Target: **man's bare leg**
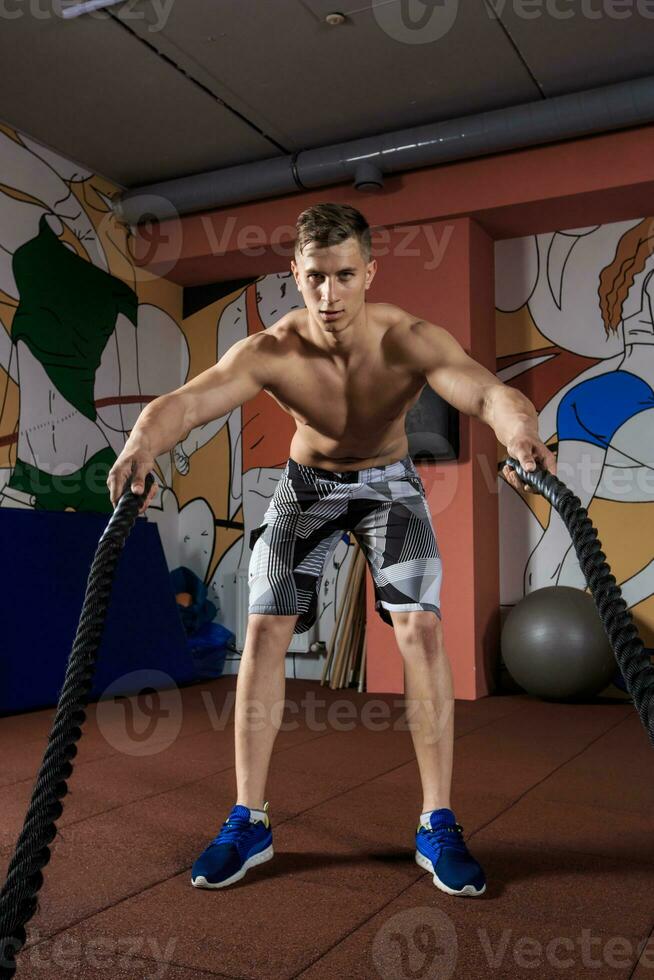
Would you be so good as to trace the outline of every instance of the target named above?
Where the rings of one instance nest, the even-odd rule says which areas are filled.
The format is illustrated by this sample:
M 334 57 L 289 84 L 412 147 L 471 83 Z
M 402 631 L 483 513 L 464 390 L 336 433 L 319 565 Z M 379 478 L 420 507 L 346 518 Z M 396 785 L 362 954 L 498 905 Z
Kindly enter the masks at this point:
M 265 787 L 273 745 L 281 722 L 282 710 L 272 711 L 274 705 L 283 701 L 285 690 L 285 656 L 291 641 L 297 615 L 287 616 L 250 614 L 248 622 L 245 645 L 238 673 L 235 708 L 235 759 L 238 803 L 252 809 L 263 809 L 265 798 Z
M 454 727 L 454 702 L 452 672 L 444 647 L 442 627 L 435 613 L 425 611 L 399 612 L 390 612 L 404 662 L 405 696 L 409 723 L 422 782 L 423 802 L 415 838 L 416 845 L 415 860 L 418 865 L 432 874 L 434 885 L 448 894 L 462 896 L 480 896 L 486 891 L 486 878 L 481 866 L 468 850 L 463 837 L 463 830 L 451 808 L 451 793 Z M 422 814 L 430 815 L 427 823 Z
M 410 728 L 416 754 L 423 790 L 422 812 L 443 808 L 451 809 L 451 789 L 453 758 L 453 732 L 454 710 L 453 684 L 450 664 L 444 648 L 441 624 L 434 613 L 417 611 L 401 613 L 391 613 L 397 641 L 404 661 L 405 697 L 408 724 Z

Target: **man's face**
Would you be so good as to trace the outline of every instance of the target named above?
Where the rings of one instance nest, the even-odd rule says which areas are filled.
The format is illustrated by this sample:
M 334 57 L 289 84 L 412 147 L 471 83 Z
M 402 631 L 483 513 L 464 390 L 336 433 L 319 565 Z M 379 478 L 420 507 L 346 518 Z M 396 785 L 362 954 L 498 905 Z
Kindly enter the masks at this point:
M 291 269 L 310 315 L 328 333 L 337 334 L 343 330 L 359 312 L 365 301 L 365 291 L 369 288 L 376 271 L 376 263 L 374 259 L 366 263 L 356 239 L 350 238 L 334 246 L 320 248 L 310 242 L 291 264 Z

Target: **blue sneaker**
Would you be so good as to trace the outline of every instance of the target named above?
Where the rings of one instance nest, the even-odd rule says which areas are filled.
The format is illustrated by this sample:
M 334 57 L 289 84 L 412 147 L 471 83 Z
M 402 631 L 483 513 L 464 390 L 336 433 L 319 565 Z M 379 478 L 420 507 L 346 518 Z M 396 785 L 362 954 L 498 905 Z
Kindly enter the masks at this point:
M 264 804 L 265 821 L 250 822 L 251 809 L 238 804 L 233 807 L 218 834 L 193 864 L 191 879 L 193 886 L 200 888 L 219 888 L 227 886 L 243 878 L 249 868 L 270 860 L 273 856 L 272 836 L 270 822 L 268 815 L 268 802 Z
M 484 872 L 476 860 L 471 856 L 463 839 L 463 827 L 455 821 L 454 813 L 449 809 L 443 808 L 430 812 L 430 828 L 419 823 L 416 833 L 416 845 L 415 860 L 419 866 L 432 873 L 434 884 L 443 891 L 451 895 L 464 896 L 479 896 L 485 892 L 486 884 Z

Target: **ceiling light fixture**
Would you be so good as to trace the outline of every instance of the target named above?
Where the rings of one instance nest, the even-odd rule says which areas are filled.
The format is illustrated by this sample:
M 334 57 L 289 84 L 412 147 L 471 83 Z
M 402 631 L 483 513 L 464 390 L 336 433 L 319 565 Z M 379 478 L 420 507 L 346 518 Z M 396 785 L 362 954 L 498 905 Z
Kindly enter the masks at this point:
M 333 12 L 326 15 L 325 20 L 328 25 L 333 26 L 339 26 L 345 23 L 346 19 L 345 15 L 341 13 L 337 12 Z
M 61 12 L 64 19 L 70 19 L 105 7 L 114 6 L 124 0 L 83 0 L 85 1 L 67 6 L 62 6 Z

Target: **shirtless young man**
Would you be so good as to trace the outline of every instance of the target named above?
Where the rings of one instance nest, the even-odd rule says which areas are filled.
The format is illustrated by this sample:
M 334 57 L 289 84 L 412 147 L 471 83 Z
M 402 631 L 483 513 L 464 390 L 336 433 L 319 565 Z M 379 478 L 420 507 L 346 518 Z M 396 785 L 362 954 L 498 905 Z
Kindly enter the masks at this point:
M 240 880 L 249 868 L 274 856 L 265 787 L 271 754 L 280 721 L 271 708 L 284 700 L 286 652 L 294 632 L 302 632 L 313 623 L 322 567 L 344 531 L 351 531 L 365 552 L 375 585 L 377 612 L 393 627 L 404 663 L 405 697 L 418 706 L 411 729 L 423 790 L 422 810 L 416 834 L 416 862 L 433 874 L 434 884 L 449 894 L 478 896 L 486 890 L 484 871 L 469 853 L 450 804 L 453 751 L 453 685 L 440 622 L 440 558 L 422 483 L 408 454 L 405 417 L 426 383 L 456 408 L 489 424 L 502 444 L 528 470 L 538 461 L 555 473 L 555 458 L 539 438 L 537 413 L 529 400 L 470 358 L 447 331 L 389 304 L 364 302 L 376 271 L 366 219 L 350 206 L 322 204 L 304 211 L 298 218 L 293 273 L 307 308 L 290 312 L 265 331 L 236 342 L 217 364 L 172 393 L 157 398 L 143 410 L 107 480 L 114 506 L 130 473 L 134 492 L 140 493 L 156 456 L 177 444 L 195 427 L 223 415 L 265 390 L 297 421 L 288 463 L 261 524 L 251 535 L 249 622 L 237 683 L 235 711 L 235 752 L 237 801 L 218 834 L 192 866 L 192 882 L 196 887 L 219 888 Z M 250 701 L 264 706 L 265 727 L 250 731 L 245 710 Z M 517 489 L 521 484 L 508 466 L 502 475 Z M 153 487 L 140 509 L 144 510 L 157 490 Z

